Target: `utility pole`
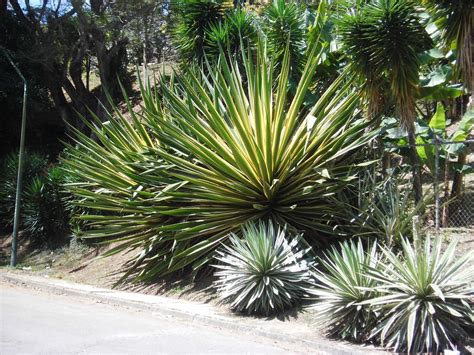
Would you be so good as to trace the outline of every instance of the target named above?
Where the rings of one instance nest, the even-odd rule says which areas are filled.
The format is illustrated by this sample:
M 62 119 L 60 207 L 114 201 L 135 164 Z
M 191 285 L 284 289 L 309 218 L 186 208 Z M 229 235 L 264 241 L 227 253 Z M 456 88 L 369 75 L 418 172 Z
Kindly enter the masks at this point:
M 15 200 L 14 221 L 12 241 L 10 267 L 16 267 L 18 233 L 19 229 L 20 215 L 21 200 L 23 167 L 26 123 L 26 109 L 28 89 L 26 80 L 7 52 L 2 46 L 1 48 L 5 56 L 20 77 L 23 82 L 23 102 L 22 113 L 21 130 L 20 141 L 19 156 L 17 177 L 16 196 Z

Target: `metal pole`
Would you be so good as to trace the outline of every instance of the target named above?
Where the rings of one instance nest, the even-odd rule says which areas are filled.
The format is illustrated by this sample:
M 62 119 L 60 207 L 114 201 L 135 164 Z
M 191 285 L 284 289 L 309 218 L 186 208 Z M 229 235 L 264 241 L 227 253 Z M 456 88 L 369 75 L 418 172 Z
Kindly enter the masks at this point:
M 22 80 L 24 84 L 23 87 L 23 100 L 22 115 L 21 130 L 19 154 L 16 195 L 15 201 L 14 220 L 12 243 L 11 259 L 10 266 L 14 267 L 16 266 L 17 252 L 17 244 L 19 227 L 20 217 L 21 198 L 22 186 L 24 152 L 26 124 L 26 115 L 27 95 L 28 89 L 26 80 L 5 49 L 0 47 L 8 60 Z
M 435 134 L 434 138 L 435 148 L 435 175 L 434 179 L 435 179 L 434 185 L 435 203 L 435 228 L 436 236 L 440 235 L 439 234 L 439 212 L 440 206 L 438 186 L 439 170 L 439 143 L 437 135 Z

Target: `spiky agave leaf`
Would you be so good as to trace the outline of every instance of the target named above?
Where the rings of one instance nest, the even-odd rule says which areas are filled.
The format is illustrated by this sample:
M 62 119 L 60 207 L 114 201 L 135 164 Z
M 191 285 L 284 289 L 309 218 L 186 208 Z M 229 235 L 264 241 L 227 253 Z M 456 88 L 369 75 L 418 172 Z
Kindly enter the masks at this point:
M 316 287 L 310 291 L 316 297 L 314 306 L 317 323 L 324 326 L 324 328 L 330 336 L 355 341 L 366 341 L 378 317 L 369 304 L 361 305 L 361 302 L 372 299 L 379 294 L 373 289 L 377 282 L 368 276 L 368 269 L 377 267 L 379 258 L 377 252 L 377 243 L 373 243 L 366 251 L 360 238 L 357 242 L 353 241 L 341 243 L 339 250 L 334 247 L 321 260 L 321 269 L 316 271 Z
M 213 266 L 219 270 L 213 274 L 219 278 L 214 284 L 222 302 L 230 304 L 231 308 L 239 312 L 263 314 L 267 315 L 274 312 L 287 309 L 299 302 L 303 298 L 308 296 L 308 289 L 311 284 L 314 263 L 304 258 L 308 250 L 299 248 L 300 235 L 293 236 L 286 232 L 286 228 L 275 227 L 272 223 L 267 224 L 260 222 L 256 224 L 248 224 L 242 228 L 242 238 L 232 233 L 230 237 L 230 244 L 217 251 L 216 259 L 221 263 Z
M 288 100 L 289 54 L 285 55 L 279 80 L 274 84 L 274 64 L 268 59 L 265 47 L 260 45 L 255 63 L 252 56 L 243 58 L 243 73 L 236 60 L 220 60 L 209 72 L 209 76 L 201 76 L 191 71 L 166 85 L 162 83 L 160 92 L 143 89 L 144 110 L 140 117 L 132 113 L 132 123 L 118 117 L 91 127 L 98 141 L 77 133 L 79 148 L 67 161 L 81 181 L 72 187 L 82 206 L 96 210 L 97 214 L 82 216 L 93 228 L 87 232 L 90 237 L 102 237 L 123 242 L 113 252 L 130 248 L 139 250 L 139 254 L 130 260 L 128 275 L 134 273 L 136 280 L 144 280 L 194 264 L 195 269 L 211 260 L 213 251 L 244 223 L 262 218 L 269 219 L 314 233 L 333 232 L 334 219 L 344 216 L 333 201 L 335 194 L 352 181 L 358 169 L 359 149 L 375 136 L 375 132 L 363 132 L 369 123 L 360 119 L 357 112 L 358 95 L 351 91 L 351 80 L 344 74 L 324 93 L 312 108 L 304 108 L 302 104 L 319 59 L 319 53 L 314 45 L 294 96 Z
M 366 302 L 377 309 L 382 316 L 380 323 L 374 328 L 371 337 L 378 339 L 385 345 L 393 347 L 398 351 L 419 352 L 437 352 L 447 348 L 455 348 L 457 342 L 466 338 L 473 328 L 473 314 L 472 301 L 474 294 L 474 268 L 472 264 L 473 256 L 471 252 L 459 257 L 455 253 L 456 241 L 451 242 L 443 252 L 441 238 L 436 238 L 434 244 L 427 238 L 423 246 L 418 250 L 411 245 L 407 239 L 402 240 L 403 251 L 401 258 L 392 250 L 384 248 L 383 253 L 386 259 L 382 261 L 380 267 L 371 271 L 371 276 L 378 285 L 373 289 L 380 292 L 380 296 Z

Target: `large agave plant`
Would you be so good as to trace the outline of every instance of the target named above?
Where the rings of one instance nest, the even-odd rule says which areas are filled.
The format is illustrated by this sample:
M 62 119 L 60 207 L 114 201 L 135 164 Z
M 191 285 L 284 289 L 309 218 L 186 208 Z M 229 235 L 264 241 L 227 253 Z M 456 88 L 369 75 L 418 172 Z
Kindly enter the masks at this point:
M 378 339 L 384 344 L 398 351 L 419 352 L 436 352 L 455 347 L 458 341 L 465 339 L 473 330 L 474 315 L 472 305 L 474 293 L 474 269 L 472 265 L 473 257 L 472 253 L 460 257 L 455 255 L 456 242 L 451 242 L 443 253 L 441 239 L 437 238 L 433 244 L 428 237 L 423 245 L 418 250 L 406 240 L 402 241 L 403 252 L 401 258 L 390 249 L 383 249 L 385 258 L 380 267 L 371 271 L 371 278 L 378 283 L 374 289 L 381 293 L 378 297 L 364 303 L 372 305 L 383 316 L 372 333 L 372 337 Z
M 97 137 L 93 140 L 77 131 L 77 147 L 70 147 L 69 170 L 79 182 L 70 186 L 81 206 L 98 212 L 81 217 L 90 222 L 88 236 L 121 242 L 112 252 L 135 248 L 139 253 L 130 260 L 128 275 L 135 272 L 136 280 L 144 280 L 191 265 L 197 268 L 212 259 L 212 251 L 227 241 L 229 233 L 238 231 L 242 224 L 259 219 L 270 219 L 316 235 L 333 231 L 337 218 L 345 216 L 334 203 L 335 194 L 353 180 L 358 168 L 359 150 L 376 134 L 364 132 L 368 122 L 360 120 L 357 111 L 358 95 L 351 92 L 351 82 L 346 73 L 337 79 L 312 107 L 304 107 L 303 102 L 319 59 L 318 45 L 313 46 L 295 94 L 288 100 L 289 54 L 285 55 L 280 76 L 275 83 L 273 66 L 262 43 L 254 61 L 253 56 L 244 57 L 242 67 L 234 60 L 220 60 L 216 66 L 208 69 L 208 76 L 198 75 L 191 71 L 169 83 L 162 83 L 161 90 L 145 90 L 143 94 L 144 110 L 138 115 L 130 108 L 130 120 L 122 118 L 119 112 L 106 123 L 98 122 L 90 127 Z
M 217 259 L 220 263 L 214 266 L 218 271 L 214 274 L 219 278 L 215 285 L 222 301 L 230 304 L 233 309 L 240 312 L 255 313 L 268 315 L 272 312 L 288 309 L 303 298 L 308 296 L 308 289 L 311 284 L 313 263 L 304 258 L 307 251 L 298 247 L 300 236 L 292 236 L 287 233 L 286 229 L 274 227 L 271 223 L 267 225 L 261 222 L 257 225 L 250 224 L 245 226 L 242 231 L 242 239 L 235 234 L 230 236 L 230 244 L 217 251 Z
M 360 303 L 372 299 L 378 294 L 374 287 L 377 282 L 368 275 L 369 270 L 378 266 L 377 244 L 374 244 L 365 251 L 361 240 L 357 241 L 345 242 L 340 245 L 340 250 L 333 247 L 321 261 L 321 270 L 316 270 L 316 287 L 311 291 L 316 297 L 316 302 L 314 307 L 317 323 L 324 326 L 330 336 L 353 341 L 366 341 L 372 328 L 376 324 L 377 316 L 370 305 Z

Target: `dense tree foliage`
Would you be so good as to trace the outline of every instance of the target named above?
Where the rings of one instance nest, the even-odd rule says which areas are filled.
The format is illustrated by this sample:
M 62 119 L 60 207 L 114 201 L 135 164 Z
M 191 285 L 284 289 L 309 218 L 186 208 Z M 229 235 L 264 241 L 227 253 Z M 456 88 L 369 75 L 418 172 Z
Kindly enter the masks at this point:
M 0 30 L 2 34 L 0 45 L 5 48 L 18 64 L 29 81 L 30 95 L 29 115 L 41 118 L 29 124 L 29 133 L 40 138 L 27 141 L 39 147 L 47 139 L 57 143 L 59 138 L 64 138 L 64 131 L 68 124 L 88 132 L 78 114 L 90 119 L 92 112 L 99 117 L 104 117 L 108 102 L 108 96 L 115 100 L 122 97 L 119 81 L 126 85 L 131 84 L 129 62 L 140 63 L 151 59 L 152 55 L 161 56 L 164 45 L 159 39 L 166 36 L 156 28 L 164 28 L 166 20 L 166 3 L 155 1 L 117 1 L 111 2 L 98 0 L 89 2 L 75 0 L 68 2 L 45 0 L 36 6 L 14 0 L 2 3 Z M 2 104 L 14 117 L 18 117 L 21 109 L 19 92 L 21 84 L 14 77 L 12 69 L 6 63 L 2 54 L 2 70 L 6 74 L 1 78 Z M 1 131 L 12 138 L 2 140 L 5 151 L 11 150 L 11 143 L 16 143 L 19 121 L 13 118 L 2 122 L 5 128 Z M 57 155 L 58 148 L 52 147 L 46 151 Z M 131 44 L 131 38 L 135 46 L 135 51 Z M 157 45 L 161 46 L 159 50 L 153 48 Z M 138 40 L 140 45 L 137 51 Z

